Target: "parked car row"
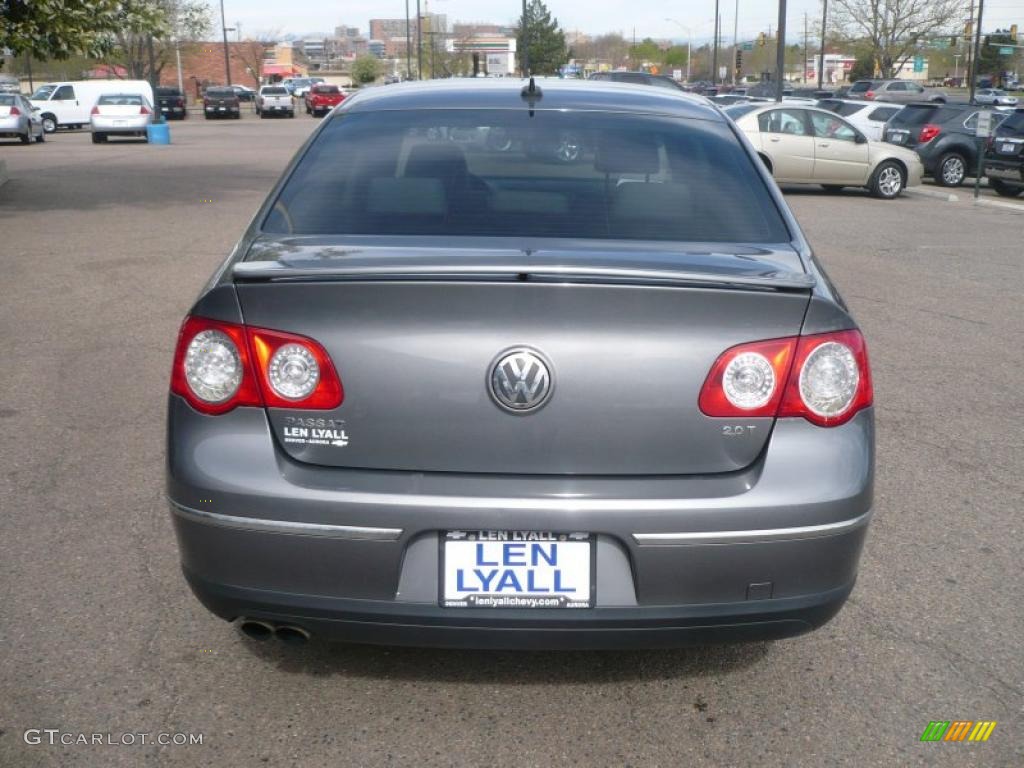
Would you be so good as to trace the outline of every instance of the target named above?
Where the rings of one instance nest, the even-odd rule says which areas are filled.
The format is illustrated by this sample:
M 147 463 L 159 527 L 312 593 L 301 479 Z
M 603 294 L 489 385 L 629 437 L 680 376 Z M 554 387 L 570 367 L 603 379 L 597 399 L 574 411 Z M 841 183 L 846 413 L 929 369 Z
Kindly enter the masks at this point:
M 996 193 L 1005 197 L 1018 197 L 1024 194 L 1024 109 L 1016 109 L 1006 117 L 996 129 L 992 137 L 988 142 L 983 162 L 984 172 L 989 184 Z

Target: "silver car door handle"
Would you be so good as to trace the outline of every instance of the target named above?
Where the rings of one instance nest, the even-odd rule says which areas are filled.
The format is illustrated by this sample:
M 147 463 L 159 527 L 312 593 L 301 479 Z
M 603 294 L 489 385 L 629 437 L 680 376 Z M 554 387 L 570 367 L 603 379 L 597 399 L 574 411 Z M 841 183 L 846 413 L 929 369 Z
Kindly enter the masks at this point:
M 770 137 L 769 141 L 776 143 L 780 141 L 780 138 L 778 137 Z

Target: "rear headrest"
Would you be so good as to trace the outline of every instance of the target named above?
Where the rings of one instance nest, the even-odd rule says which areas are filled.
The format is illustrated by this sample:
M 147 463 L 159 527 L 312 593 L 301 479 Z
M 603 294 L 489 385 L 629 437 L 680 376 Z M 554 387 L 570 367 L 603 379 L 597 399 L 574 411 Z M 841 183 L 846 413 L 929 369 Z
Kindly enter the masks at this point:
M 412 178 L 463 179 L 467 174 L 467 166 L 463 150 L 456 145 L 449 143 L 425 143 L 416 145 L 412 148 L 406 161 L 404 177 Z
M 660 163 L 658 145 L 652 141 L 652 137 L 639 136 L 622 133 L 608 133 L 603 136 L 597 147 L 594 165 L 597 172 L 611 174 L 634 174 L 645 175 L 659 173 Z
M 366 211 L 371 214 L 392 214 L 400 216 L 445 216 L 447 212 L 447 199 L 443 184 L 439 179 L 427 178 L 384 178 L 371 178 L 367 194 Z

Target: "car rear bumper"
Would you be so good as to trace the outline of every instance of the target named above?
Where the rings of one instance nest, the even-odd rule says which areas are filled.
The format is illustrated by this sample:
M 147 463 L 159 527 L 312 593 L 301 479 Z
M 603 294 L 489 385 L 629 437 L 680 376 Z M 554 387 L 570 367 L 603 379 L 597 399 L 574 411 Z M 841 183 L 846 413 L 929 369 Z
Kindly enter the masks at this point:
M 0 136 L 9 136 L 24 135 L 28 130 L 27 119 L 23 116 L 13 116 L 9 117 L 0 117 Z
M 168 492 L 185 575 L 194 592 L 211 611 L 227 620 L 245 617 L 301 626 L 327 637 L 362 642 L 469 647 L 650 647 L 735 639 L 775 638 L 803 633 L 823 624 L 839 610 L 853 586 L 871 512 L 873 468 L 873 413 L 868 409 L 843 426 L 824 430 L 801 420 L 779 420 L 763 456 L 744 472 L 704 477 L 506 477 L 332 469 L 294 463 L 275 447 L 263 410 L 242 408 L 221 416 L 203 417 L 174 395 L 170 399 Z M 448 529 L 584 531 L 596 534 L 595 607 L 588 609 L 452 609 L 439 606 L 440 532 Z
M 990 159 L 986 158 L 984 162 L 984 175 L 989 177 L 1016 183 L 1024 183 L 1024 162 L 1019 160 L 1015 162 Z
M 144 132 L 150 123 L 150 116 L 116 118 L 108 117 L 93 116 L 91 120 L 91 131 L 108 134 L 129 133 L 135 133 Z

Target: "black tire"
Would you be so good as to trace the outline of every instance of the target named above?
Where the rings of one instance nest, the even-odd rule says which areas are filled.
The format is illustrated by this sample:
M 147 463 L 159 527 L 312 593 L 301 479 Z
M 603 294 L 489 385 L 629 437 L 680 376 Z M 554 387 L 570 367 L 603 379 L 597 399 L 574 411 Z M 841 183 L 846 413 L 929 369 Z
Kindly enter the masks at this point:
M 205 113 L 204 115 L 204 119 L 208 120 L 212 119 L 212 115 L 208 113 Z
M 875 170 L 869 183 L 869 189 L 872 195 L 881 199 L 896 199 L 906 187 L 907 173 L 900 164 L 891 160 L 881 162 Z
M 995 191 L 997 195 L 1004 197 L 1013 198 L 1019 197 L 1024 191 L 1024 185 L 1018 185 L 1010 184 L 1000 179 L 995 179 L 989 178 L 989 186 Z
M 293 110 L 289 112 L 289 118 L 294 118 L 295 116 L 295 111 Z
M 35 139 L 37 143 L 41 143 L 45 142 L 45 131 L 41 131 L 39 135 Z
M 97 133 L 93 132 L 92 135 L 92 143 L 96 144 L 105 143 L 107 139 L 106 135 L 101 133 Z
M 58 125 L 56 117 L 50 114 L 46 114 L 42 116 L 43 128 L 45 133 L 52 133 L 56 132 Z
M 23 135 L 19 135 L 19 140 L 22 145 L 27 145 L 31 144 L 31 128 L 29 128 L 27 132 Z
M 959 187 L 967 176 L 967 160 L 963 155 L 957 152 L 948 152 L 940 157 L 934 176 L 936 183 L 941 186 L 950 187 Z
M 843 185 L 825 184 L 821 186 L 825 192 L 833 194 L 840 192 L 844 189 Z

